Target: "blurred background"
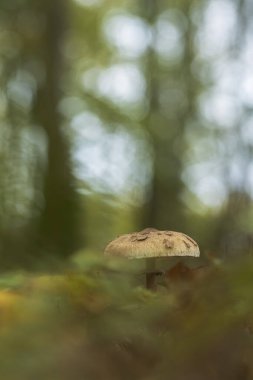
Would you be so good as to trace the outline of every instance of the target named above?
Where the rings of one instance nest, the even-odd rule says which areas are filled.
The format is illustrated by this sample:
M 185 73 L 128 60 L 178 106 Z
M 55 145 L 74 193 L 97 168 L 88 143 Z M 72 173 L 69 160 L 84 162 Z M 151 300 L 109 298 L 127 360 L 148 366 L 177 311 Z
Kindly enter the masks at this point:
M 117 235 L 149 227 L 183 231 L 199 241 L 202 253 L 228 258 L 251 254 L 253 244 L 252 226 L 253 216 L 253 73 L 252 69 L 253 55 L 253 3 L 249 0 L 134 0 L 10 0 L 2 0 L 0 8 L 0 259 L 1 269 L 54 267 L 79 249 L 101 252 L 108 241 Z

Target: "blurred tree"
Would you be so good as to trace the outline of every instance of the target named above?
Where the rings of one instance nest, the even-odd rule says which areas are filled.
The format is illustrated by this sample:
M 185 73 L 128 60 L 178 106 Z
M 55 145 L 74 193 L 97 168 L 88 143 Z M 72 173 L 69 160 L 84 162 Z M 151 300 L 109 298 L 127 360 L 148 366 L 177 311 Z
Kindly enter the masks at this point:
M 252 254 L 253 250 L 252 215 L 252 198 L 250 194 L 251 182 L 252 143 L 249 134 L 245 139 L 245 130 L 252 122 L 252 106 L 247 98 L 244 90 L 238 103 L 238 109 L 235 119 L 232 123 L 229 133 L 225 130 L 220 129 L 221 139 L 225 147 L 225 151 L 223 163 L 223 182 L 227 190 L 227 196 L 223 206 L 221 209 L 216 221 L 216 227 L 211 240 L 210 244 L 214 250 L 216 250 L 225 257 L 236 257 L 246 254 Z M 235 1 L 233 5 L 235 10 L 234 36 L 226 48 L 226 53 L 230 60 L 232 66 L 234 61 L 239 62 L 245 54 L 245 47 L 247 47 L 248 39 L 251 34 L 252 22 L 252 3 L 247 0 Z M 235 80 L 236 91 L 240 88 L 240 84 L 242 79 L 239 75 Z
M 197 88 L 196 81 L 191 72 L 191 68 L 194 57 L 193 45 L 194 33 L 194 26 L 190 17 L 191 5 L 188 1 L 180 1 L 171 9 L 166 2 L 142 0 L 140 12 L 149 24 L 151 29 L 151 43 L 143 63 L 146 76 L 148 105 L 147 113 L 142 125 L 147 128 L 153 155 L 153 174 L 151 180 L 146 202 L 143 209 L 143 219 L 141 225 L 146 226 L 152 226 L 163 229 L 171 229 L 182 230 L 186 229 L 186 207 L 181 196 L 186 185 L 182 182 L 182 173 L 184 165 L 186 145 L 185 134 L 189 122 L 194 118 L 195 96 Z M 181 35 L 177 49 L 182 50 L 179 54 L 179 58 L 172 57 L 165 62 L 159 57 L 159 51 L 157 47 L 159 28 L 163 29 L 159 33 L 167 33 L 166 25 L 175 29 Z M 167 49 L 171 48 L 168 44 Z
M 66 69 L 63 54 L 63 46 L 68 24 L 67 17 L 69 14 L 67 7 L 68 2 L 46 0 L 40 3 L 40 11 L 44 17 L 45 23 L 45 29 L 38 44 L 39 48 L 38 54 L 44 69 L 44 80 L 37 90 L 34 116 L 37 123 L 44 129 L 47 140 L 47 163 L 44 174 L 44 199 L 42 205 L 42 212 L 40 218 L 39 235 L 42 242 L 46 249 L 51 249 L 59 253 L 60 256 L 66 256 L 79 246 L 80 242 L 78 234 L 79 230 L 78 221 L 79 206 L 71 164 L 69 143 L 67 134 L 63 127 L 62 118 L 59 112 L 59 105 L 62 95 L 63 84 L 66 80 Z
M 3 143 L 0 151 L 3 157 L 1 174 L 2 214 L 1 212 L 2 256 L 3 262 L 10 266 L 34 262 L 38 264 L 35 257 L 40 252 L 44 255 L 57 254 L 61 257 L 67 256 L 80 245 L 79 200 L 77 195 L 70 149 L 69 134 L 64 128 L 64 120 L 59 110 L 59 104 L 64 92 L 64 87 L 67 81 L 68 73 L 64 57 L 64 44 L 69 27 L 68 22 L 68 2 L 56 1 L 24 1 L 3 2 L 0 14 L 0 27 L 3 40 L 1 56 L 2 71 L 1 76 L 3 93 L 1 100 L 2 109 L 1 118 Z

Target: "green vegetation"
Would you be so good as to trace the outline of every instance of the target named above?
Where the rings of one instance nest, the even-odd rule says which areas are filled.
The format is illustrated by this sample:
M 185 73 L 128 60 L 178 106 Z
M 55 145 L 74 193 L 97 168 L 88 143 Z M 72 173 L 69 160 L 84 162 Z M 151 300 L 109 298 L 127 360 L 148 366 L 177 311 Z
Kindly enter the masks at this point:
M 0 351 L 1 355 L 0 376 L 6 380 L 25 379 L 101 379 L 183 379 L 187 378 L 224 379 L 249 379 L 253 376 L 252 359 L 252 274 L 253 262 L 242 263 L 238 266 L 212 267 L 205 278 L 184 282 L 171 283 L 169 288 L 164 288 L 156 294 L 134 285 L 135 271 L 122 274 L 122 263 L 102 260 L 86 254 L 83 260 L 81 252 L 75 262 L 83 265 L 71 264 L 72 270 L 66 273 L 55 275 L 44 274 L 16 276 L 9 274 L 1 284 L 0 299 L 1 316 L 0 323 Z

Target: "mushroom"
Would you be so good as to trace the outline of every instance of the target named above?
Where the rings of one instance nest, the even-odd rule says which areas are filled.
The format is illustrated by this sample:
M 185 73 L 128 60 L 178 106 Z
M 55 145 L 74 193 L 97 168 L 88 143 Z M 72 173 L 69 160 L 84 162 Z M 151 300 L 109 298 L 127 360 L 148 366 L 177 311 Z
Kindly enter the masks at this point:
M 183 256 L 199 257 L 200 253 L 198 245 L 193 239 L 183 233 L 172 231 L 160 231 L 154 228 L 147 228 L 139 232 L 121 235 L 107 245 L 104 252 L 106 256 L 119 257 L 124 257 L 130 259 L 146 259 L 146 287 L 149 289 L 155 289 L 155 276 L 160 273 L 155 271 L 155 262 L 156 258 L 164 257 Z

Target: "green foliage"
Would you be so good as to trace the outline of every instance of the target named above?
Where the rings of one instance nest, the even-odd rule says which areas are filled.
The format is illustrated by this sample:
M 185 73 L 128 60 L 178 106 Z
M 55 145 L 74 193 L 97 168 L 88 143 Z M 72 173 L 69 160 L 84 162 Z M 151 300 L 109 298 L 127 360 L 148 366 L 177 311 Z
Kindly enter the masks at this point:
M 0 322 L 0 376 L 6 380 L 25 379 L 45 379 L 63 380 L 88 378 L 93 379 L 181 379 L 247 379 L 252 378 L 252 307 L 253 301 L 251 293 L 253 265 L 252 260 L 227 267 L 211 268 L 206 278 L 187 283 L 179 282 L 161 292 L 151 293 L 140 286 L 134 287 L 135 271 L 124 276 L 125 264 L 113 261 L 106 262 L 94 254 L 83 259 L 79 254 L 72 263 L 72 271 L 54 275 L 43 274 L 23 276 L 12 274 L 2 277 L 0 296 L 1 317 Z

